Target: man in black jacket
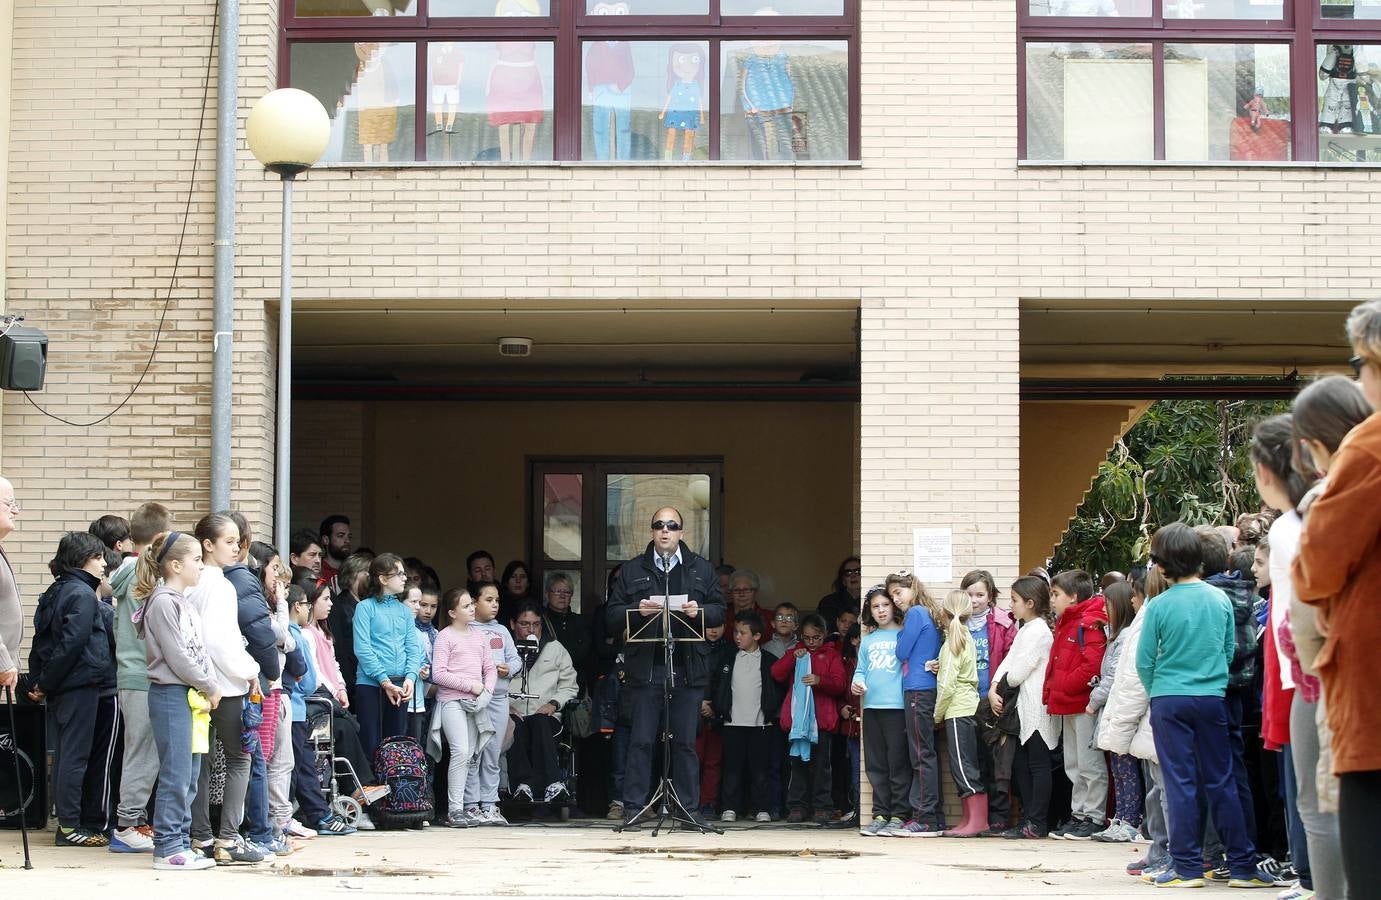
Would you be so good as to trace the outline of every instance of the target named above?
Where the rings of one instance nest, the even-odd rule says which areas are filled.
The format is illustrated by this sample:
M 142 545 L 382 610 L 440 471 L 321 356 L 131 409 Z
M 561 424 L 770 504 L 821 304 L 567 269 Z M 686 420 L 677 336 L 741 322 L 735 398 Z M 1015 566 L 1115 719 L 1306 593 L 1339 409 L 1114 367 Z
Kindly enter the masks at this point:
M 661 623 L 652 619 L 661 613 L 661 602 L 652 598 L 687 596 L 683 611 L 674 614 L 676 636 L 686 635 L 724 623 L 725 610 L 718 579 L 711 564 L 680 541 L 684 520 L 675 508 L 658 509 L 651 524 L 652 539 L 644 553 L 623 564 L 605 612 L 608 630 L 622 634 L 626 627 L 644 641 L 631 641 L 625 646 L 626 680 L 632 711 L 632 724 L 624 781 L 625 824 L 643 808 L 651 786 L 652 749 L 660 719 L 665 669 Z M 695 816 L 699 807 L 699 763 L 694 748 L 700 705 L 710 680 L 709 647 L 705 641 L 677 642 L 673 658 L 674 679 L 671 702 L 670 721 L 673 783 L 682 805 Z

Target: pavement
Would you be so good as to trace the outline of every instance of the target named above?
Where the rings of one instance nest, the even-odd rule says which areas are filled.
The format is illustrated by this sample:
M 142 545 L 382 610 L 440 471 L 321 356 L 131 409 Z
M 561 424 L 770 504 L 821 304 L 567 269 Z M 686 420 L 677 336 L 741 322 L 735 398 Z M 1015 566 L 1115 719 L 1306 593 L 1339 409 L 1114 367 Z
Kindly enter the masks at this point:
M 652 837 L 649 830 L 618 835 L 602 820 L 578 820 L 568 823 L 459 830 L 434 827 L 423 831 L 362 833 L 354 836 L 313 839 L 301 852 L 275 862 L 184 873 L 154 872 L 149 855 L 122 855 L 103 850 L 54 847 L 51 830 L 31 835 L 33 870 L 24 872 L 19 832 L 0 830 L 0 897 L 72 900 L 199 900 L 268 898 L 519 897 L 529 898 L 736 897 L 926 898 L 1145 897 L 1157 891 L 1122 872 L 1146 845 L 987 839 L 912 839 L 862 838 L 856 831 L 803 826 L 741 824 L 728 826 L 725 836 L 672 832 Z M 1206 893 L 1227 893 L 1225 888 L 1210 887 Z

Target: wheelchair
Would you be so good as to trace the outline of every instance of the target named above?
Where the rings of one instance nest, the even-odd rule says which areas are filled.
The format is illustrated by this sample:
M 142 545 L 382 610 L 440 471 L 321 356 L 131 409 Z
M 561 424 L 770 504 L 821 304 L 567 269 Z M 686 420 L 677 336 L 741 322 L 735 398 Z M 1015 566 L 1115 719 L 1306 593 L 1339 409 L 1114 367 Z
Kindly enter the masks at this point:
M 334 706 L 329 698 L 314 695 L 306 698 L 307 709 L 308 743 L 315 756 L 315 768 L 329 809 L 352 828 L 359 822 L 363 809 L 356 798 L 340 790 L 339 779 L 343 776 L 348 776 L 354 784 L 365 784 L 365 780 L 360 779 L 348 759 L 336 755 L 333 724 Z

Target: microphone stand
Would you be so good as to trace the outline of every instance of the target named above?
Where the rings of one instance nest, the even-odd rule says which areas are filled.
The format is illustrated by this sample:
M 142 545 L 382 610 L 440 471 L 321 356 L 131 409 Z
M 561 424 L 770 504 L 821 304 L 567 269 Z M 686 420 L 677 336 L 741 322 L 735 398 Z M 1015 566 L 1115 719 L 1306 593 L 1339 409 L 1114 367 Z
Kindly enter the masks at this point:
M 663 633 L 662 645 L 664 664 L 662 717 L 664 729 L 661 735 L 662 752 L 662 770 L 659 783 L 648 802 L 634 817 L 615 827 L 616 832 L 656 819 L 651 835 L 655 838 L 669 820 L 674 824 L 703 833 L 711 832 L 722 835 L 724 831 L 692 814 L 677 793 L 672 775 L 672 759 L 674 752 L 671 708 L 675 679 L 674 656 L 676 640 L 672 630 L 671 599 L 669 584 L 670 564 L 674 554 L 662 554 L 663 569 L 664 603 L 660 614 Z

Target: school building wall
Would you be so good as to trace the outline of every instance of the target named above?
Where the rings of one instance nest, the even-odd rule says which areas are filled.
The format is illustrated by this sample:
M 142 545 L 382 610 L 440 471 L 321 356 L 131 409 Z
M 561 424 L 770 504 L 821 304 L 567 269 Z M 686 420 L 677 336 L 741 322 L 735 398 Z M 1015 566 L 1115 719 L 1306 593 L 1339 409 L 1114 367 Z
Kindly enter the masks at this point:
M 841 298 L 861 305 L 861 376 L 858 531 L 867 581 L 910 562 L 913 525 L 952 525 L 956 530 L 955 573 L 982 564 L 1004 581 L 1019 573 L 1019 303 L 1034 299 L 1354 300 L 1377 295 L 1380 278 L 1365 251 L 1379 190 L 1370 171 L 1335 167 L 1018 167 L 1015 3 L 1009 0 L 947 4 L 862 0 L 862 164 L 824 167 L 681 166 L 624 168 L 578 165 L 313 171 L 298 184 L 296 292 L 303 302 L 425 300 L 500 301 L 760 299 L 791 306 Z M 86 429 L 59 424 L 13 393 L 3 397 L 3 472 L 16 482 L 25 511 L 8 543 L 26 598 L 37 597 L 58 532 L 155 496 L 170 503 L 184 524 L 205 506 L 208 492 L 213 122 L 214 88 L 203 122 L 197 119 L 213 2 L 100 4 L 90 0 L 15 0 L 6 254 L 6 309 L 22 312 L 52 338 L 48 386 L 34 399 L 55 414 L 89 422 L 114 408 L 146 361 L 179 237 L 199 125 L 205 128 L 174 298 L 148 379 L 118 416 Z M 279 185 L 253 161 L 241 139 L 239 153 L 234 493 L 238 504 L 261 530 L 269 525 L 273 469 L 273 303 L 277 291 Z M 277 3 L 247 0 L 242 5 L 240 108 L 276 85 Z

